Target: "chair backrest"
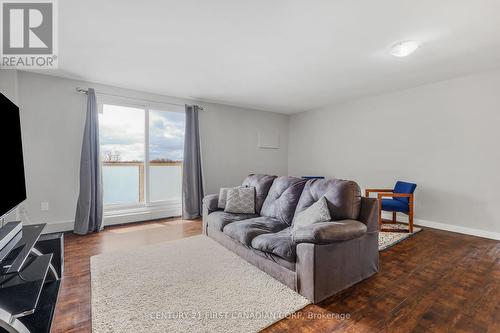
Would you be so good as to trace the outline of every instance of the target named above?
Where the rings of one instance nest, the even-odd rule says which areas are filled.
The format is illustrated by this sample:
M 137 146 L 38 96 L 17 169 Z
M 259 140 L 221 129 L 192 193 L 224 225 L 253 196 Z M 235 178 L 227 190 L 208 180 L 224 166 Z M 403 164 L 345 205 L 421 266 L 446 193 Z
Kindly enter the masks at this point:
M 415 190 L 417 186 L 416 184 L 407 182 L 399 181 L 397 181 L 393 191 L 395 193 L 404 193 L 409 194 L 414 193 Z M 409 198 L 401 197 L 394 197 L 395 200 L 398 200 L 407 204 L 409 203 Z

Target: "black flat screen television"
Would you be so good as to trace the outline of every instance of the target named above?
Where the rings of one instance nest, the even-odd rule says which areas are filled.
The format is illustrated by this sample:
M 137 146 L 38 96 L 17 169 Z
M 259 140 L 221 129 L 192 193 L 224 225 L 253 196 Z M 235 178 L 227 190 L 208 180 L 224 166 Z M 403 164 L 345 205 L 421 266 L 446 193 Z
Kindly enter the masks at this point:
M 0 92 L 0 120 L 1 128 L 0 132 L 1 158 L 0 177 L 1 181 L 0 200 L 0 218 L 18 206 L 22 202 L 26 199 L 26 192 L 22 142 L 19 108 Z

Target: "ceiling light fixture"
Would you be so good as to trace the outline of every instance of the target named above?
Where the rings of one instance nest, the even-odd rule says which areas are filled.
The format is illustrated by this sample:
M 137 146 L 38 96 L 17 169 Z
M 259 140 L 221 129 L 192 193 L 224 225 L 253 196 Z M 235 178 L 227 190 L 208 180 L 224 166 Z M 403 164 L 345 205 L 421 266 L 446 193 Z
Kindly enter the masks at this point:
M 401 41 L 396 43 L 391 46 L 390 52 L 393 56 L 400 57 L 405 57 L 409 55 L 419 48 L 421 44 L 420 42 L 416 41 Z

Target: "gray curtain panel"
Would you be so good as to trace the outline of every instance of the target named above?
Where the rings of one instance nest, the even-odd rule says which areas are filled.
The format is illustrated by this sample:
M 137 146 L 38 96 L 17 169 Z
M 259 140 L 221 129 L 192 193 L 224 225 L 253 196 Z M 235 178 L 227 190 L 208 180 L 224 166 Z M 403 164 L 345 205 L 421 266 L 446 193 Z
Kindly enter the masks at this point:
M 100 157 L 98 113 L 95 93 L 94 89 L 89 88 L 87 95 L 87 109 L 85 126 L 82 146 L 80 166 L 80 189 L 76 212 L 75 220 L 74 233 L 83 235 L 93 232 L 97 232 L 102 229 L 103 209 L 102 176 Z
M 184 148 L 183 175 L 182 193 L 183 195 L 183 218 L 188 219 L 194 219 L 202 215 L 202 201 L 204 194 L 203 187 L 202 168 L 201 151 L 199 129 L 199 107 L 195 105 L 186 105 L 186 122 Z

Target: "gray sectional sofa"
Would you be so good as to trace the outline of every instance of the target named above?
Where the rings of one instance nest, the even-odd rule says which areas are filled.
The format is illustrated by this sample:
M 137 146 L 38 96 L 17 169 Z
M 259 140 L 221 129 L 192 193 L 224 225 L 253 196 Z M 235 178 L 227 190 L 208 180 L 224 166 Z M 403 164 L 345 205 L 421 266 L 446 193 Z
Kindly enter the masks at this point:
M 378 272 L 378 242 L 377 199 L 361 198 L 359 186 L 355 182 L 335 179 L 318 179 L 306 180 L 294 177 L 261 175 L 251 174 L 244 181 L 242 185 L 256 187 L 256 214 L 235 214 L 226 212 L 218 208 L 218 194 L 207 195 L 203 201 L 203 232 L 243 258 L 315 303 L 319 302 L 336 293 Z M 292 238 L 290 231 L 294 215 L 309 207 L 323 196 L 327 199 L 328 207 L 333 221 L 317 223 L 297 230 Z

